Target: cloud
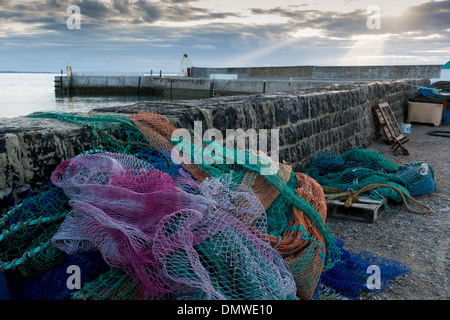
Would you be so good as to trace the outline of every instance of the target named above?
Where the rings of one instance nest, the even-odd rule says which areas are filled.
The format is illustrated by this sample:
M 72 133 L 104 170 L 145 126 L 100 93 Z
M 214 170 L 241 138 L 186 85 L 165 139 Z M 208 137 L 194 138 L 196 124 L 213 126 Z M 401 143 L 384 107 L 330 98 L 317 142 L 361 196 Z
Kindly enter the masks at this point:
M 78 5 L 83 16 L 92 18 L 100 20 L 111 17 L 115 14 L 115 10 L 109 5 L 107 5 L 103 2 L 96 0 L 80 0 L 70 4 Z
M 410 7 L 400 16 L 381 15 L 381 20 L 382 28 L 379 30 L 369 30 L 366 23 L 369 15 L 365 9 L 356 9 L 350 12 L 343 12 L 320 10 L 313 10 L 300 8 L 296 9 L 292 8 L 277 7 L 273 9 L 252 9 L 251 12 L 256 15 L 265 15 L 272 14 L 290 18 L 286 25 L 302 29 L 306 28 L 327 30 L 328 35 L 337 37 L 344 36 L 351 36 L 356 34 L 373 33 L 405 33 L 414 30 L 422 32 L 433 32 L 437 33 L 441 32 L 450 25 L 449 19 L 450 13 L 450 1 L 444 1 L 428 2 L 415 6 Z
M 7 0 L 0 0 L 0 18 L 3 22 L 18 21 L 24 24 L 30 24 L 34 22 L 30 18 L 39 19 L 43 17 L 51 18 L 64 24 L 69 15 L 66 11 L 69 5 L 77 5 L 80 9 L 83 22 L 100 27 L 104 26 L 105 28 L 116 27 L 126 27 L 137 24 L 144 23 L 150 24 L 161 21 L 170 22 L 210 20 L 222 19 L 239 15 L 235 13 L 213 11 L 208 9 L 195 7 L 190 4 L 194 1 L 177 0 L 161 1 L 156 2 L 152 1 L 142 0 L 133 1 L 129 0 L 111 0 L 111 3 L 99 0 L 76 0 L 69 3 L 61 0 L 38 0 L 32 1 L 27 5 Z M 108 25 L 111 21 L 122 22 L 114 26 Z
M 129 14 L 130 12 L 130 1 L 128 0 L 112 0 L 112 4 L 114 9 L 116 9 L 119 13 L 124 14 Z
M 403 16 L 396 19 L 391 19 L 387 20 L 386 28 L 391 28 L 400 32 L 416 31 L 427 32 L 442 32 L 445 28 L 445 27 L 450 25 L 450 1 L 440 1 L 438 2 L 428 2 L 417 6 L 411 7 L 405 12 Z
M 423 60 L 428 53 L 431 61 L 448 60 L 444 48 L 450 47 L 449 31 L 450 1 L 429 2 L 409 7 L 400 16 L 388 15 L 381 17 L 381 29 L 367 29 L 368 14 L 365 9 L 349 7 L 360 1 L 347 1 L 346 10 L 315 6 L 312 2 L 280 6 L 280 2 L 275 2 L 274 8 L 268 8 L 269 2 L 262 8 L 250 8 L 238 11 L 220 10 L 218 6 L 207 6 L 204 1 L 172 0 L 157 1 L 135 0 L 113 0 L 109 2 L 100 0 L 40 0 L 18 3 L 14 1 L 0 0 L 0 71 L 9 63 L 18 63 L 18 47 L 22 46 L 21 56 L 34 57 L 21 60 L 47 61 L 47 66 L 71 63 L 90 68 L 97 63 L 97 69 L 104 62 L 104 68 L 134 69 L 151 65 L 158 65 L 165 69 L 179 64 L 180 54 L 188 51 L 194 62 L 204 66 L 257 65 L 280 65 L 335 64 L 345 58 L 351 62 L 351 55 L 356 52 L 365 61 L 400 62 L 413 61 L 414 55 Z M 81 30 L 67 30 L 66 22 L 70 14 L 65 11 L 70 4 L 77 4 L 81 10 Z M 435 53 L 411 51 L 419 47 L 433 49 Z M 46 47 L 54 59 L 48 59 L 45 55 Z M 365 47 L 373 51 L 366 53 L 360 49 Z

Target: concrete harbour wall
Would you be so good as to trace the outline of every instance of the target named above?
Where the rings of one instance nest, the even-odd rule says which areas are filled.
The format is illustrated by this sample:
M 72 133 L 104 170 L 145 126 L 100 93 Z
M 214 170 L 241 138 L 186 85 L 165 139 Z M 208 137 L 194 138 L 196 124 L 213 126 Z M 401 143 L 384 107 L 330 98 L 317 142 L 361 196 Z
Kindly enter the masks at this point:
M 214 68 L 192 67 L 192 77 L 163 76 L 137 75 L 91 75 L 55 76 L 55 91 L 64 93 L 79 94 L 117 94 L 158 95 L 169 97 L 185 96 L 200 97 L 211 97 L 225 95 L 264 93 L 271 93 L 279 91 L 292 91 L 323 87 L 332 84 L 339 84 L 352 82 L 365 82 L 379 80 L 391 80 L 421 78 L 432 79 L 440 76 L 440 65 L 396 65 L 390 66 L 299 66 L 273 67 L 225 68 Z M 211 75 L 219 74 L 236 74 L 238 79 L 210 79 Z
M 405 120 L 408 97 L 418 90 L 412 86 L 406 86 L 405 82 L 415 85 L 429 84 L 429 79 L 403 79 L 398 81 L 382 81 L 334 86 L 317 90 L 296 90 L 283 92 L 222 97 L 167 103 L 144 104 L 95 110 L 96 113 L 110 113 L 126 115 L 141 110 L 152 111 L 165 115 L 176 127 L 192 128 L 194 121 L 202 121 L 204 130 L 209 128 L 226 129 L 279 129 L 280 137 L 279 141 L 280 149 L 279 160 L 293 165 L 295 170 L 302 171 L 307 165 L 314 154 L 326 150 L 336 154 L 358 147 L 364 147 L 382 136 L 371 107 L 382 102 L 389 102 L 399 123 Z M 5 209 L 11 205 L 10 194 L 14 189 L 17 196 L 26 191 L 28 187 L 37 188 L 50 177 L 51 173 L 62 161 L 75 156 L 92 148 L 94 135 L 91 129 L 53 119 L 19 117 L 0 120 L 0 208 Z
M 441 65 L 390 65 L 386 66 L 291 66 L 269 67 L 253 67 L 231 68 L 216 68 L 192 67 L 192 76 L 209 78 L 210 74 L 220 73 L 231 74 L 237 74 L 239 78 L 294 78 L 316 80 L 325 80 L 329 79 L 340 80 L 388 80 L 410 78 L 432 78 L 439 77 Z
M 280 79 L 262 79 L 250 78 L 231 80 L 185 77 L 129 76 L 55 76 L 55 91 L 64 93 L 77 94 L 121 94 L 144 95 L 152 95 L 168 97 L 172 96 L 195 97 L 212 97 L 224 95 L 228 95 L 262 93 L 271 93 L 281 91 L 290 91 L 317 88 L 330 85 L 330 83 L 342 83 L 344 80 L 340 81 L 301 79 L 292 80 Z

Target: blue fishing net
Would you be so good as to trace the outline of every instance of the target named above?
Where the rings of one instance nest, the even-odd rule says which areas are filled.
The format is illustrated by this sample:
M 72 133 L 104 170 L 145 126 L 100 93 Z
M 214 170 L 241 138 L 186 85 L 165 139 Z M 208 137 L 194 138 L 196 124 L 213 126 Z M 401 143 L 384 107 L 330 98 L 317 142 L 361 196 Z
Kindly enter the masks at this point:
M 7 284 L 6 278 L 3 272 L 0 272 L 0 300 L 11 300 L 11 294 Z
M 323 285 L 332 289 L 349 299 L 356 299 L 360 296 L 362 292 L 382 292 L 391 287 L 397 276 L 402 275 L 410 274 L 409 268 L 404 264 L 398 261 L 378 256 L 369 252 L 361 252 L 356 254 L 344 249 L 342 240 L 335 238 L 335 241 L 341 252 L 341 261 L 334 265 L 334 267 L 322 273 L 320 281 Z M 370 267 L 373 266 L 379 269 L 379 285 L 375 280 L 370 278 L 374 273 Z
M 109 269 L 99 252 L 82 252 L 71 255 L 65 255 L 63 260 L 58 264 L 52 268 L 38 274 L 33 275 L 30 277 L 23 277 L 16 273 L 10 274 L 8 278 L 8 286 L 14 300 L 70 300 L 72 293 L 77 292 L 76 282 L 71 282 L 70 279 L 71 274 L 77 272 L 80 276 L 79 281 L 81 286 L 87 282 L 94 280 Z M 70 266 L 75 266 L 79 268 L 75 271 L 71 271 Z
M 402 165 L 395 174 L 398 177 L 403 180 L 409 191 L 411 196 L 429 194 L 435 191 L 436 187 L 434 171 L 431 165 L 424 162 L 415 162 Z

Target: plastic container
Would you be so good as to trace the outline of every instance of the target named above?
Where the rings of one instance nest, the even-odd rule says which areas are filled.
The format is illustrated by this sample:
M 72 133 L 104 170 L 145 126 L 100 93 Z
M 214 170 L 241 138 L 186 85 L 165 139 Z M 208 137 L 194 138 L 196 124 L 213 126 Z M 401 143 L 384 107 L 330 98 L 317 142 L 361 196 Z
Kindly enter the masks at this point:
M 442 124 L 450 124 L 450 108 L 447 108 L 444 112 L 443 110 L 442 117 Z
M 401 125 L 401 129 L 403 133 L 407 134 L 411 132 L 411 124 L 403 123 Z

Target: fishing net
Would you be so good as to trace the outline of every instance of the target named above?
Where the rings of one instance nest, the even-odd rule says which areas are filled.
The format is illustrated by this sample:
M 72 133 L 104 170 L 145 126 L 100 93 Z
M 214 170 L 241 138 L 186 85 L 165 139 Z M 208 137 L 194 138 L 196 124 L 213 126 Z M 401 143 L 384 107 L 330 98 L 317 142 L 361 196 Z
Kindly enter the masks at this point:
M 53 300 L 70 299 L 70 291 L 67 286 L 67 267 L 72 264 L 81 267 L 82 281 L 87 281 L 95 272 L 102 260 L 93 256 L 68 256 L 51 244 L 51 238 L 58 229 L 70 210 L 69 199 L 60 188 L 48 182 L 41 188 L 33 192 L 18 205 L 9 210 L 0 220 L 2 231 L 0 235 L 0 269 L 6 281 L 4 287 L 8 289 L 10 297 L 15 300 L 31 300 L 44 299 Z
M 436 186 L 434 172 L 433 168 L 428 164 L 424 162 L 415 162 L 402 165 L 395 174 L 398 178 L 399 177 L 405 184 L 411 196 L 426 194 L 430 194 L 436 190 Z
M 326 202 L 319 184 L 305 175 L 293 172 L 290 166 L 273 162 L 265 154 L 226 148 L 215 142 L 205 141 L 189 129 L 191 140 L 186 142 L 190 152 L 183 152 L 178 149 L 180 138 L 174 133 L 175 129 L 163 116 L 153 113 L 140 112 L 127 117 L 104 115 L 81 116 L 73 114 L 34 114 L 33 117 L 51 117 L 92 128 L 95 137 L 93 150 L 62 164 L 53 175 L 53 182 L 67 190 L 66 182 L 72 184 L 67 192 L 70 199 L 71 209 L 58 232 L 52 235 L 52 244 L 67 254 L 98 249 L 112 269 L 84 286 L 80 291 L 73 294 L 75 299 L 123 299 L 171 297 L 176 299 L 199 298 L 288 298 L 296 295 L 303 299 L 310 299 L 317 285 L 321 272 L 333 266 L 339 259 L 340 253 L 325 222 Z M 242 189 L 253 197 L 252 203 L 258 203 L 259 210 L 233 211 L 225 198 L 213 215 L 209 208 L 217 199 L 205 186 L 230 194 L 239 194 L 243 200 Z M 110 206 L 128 213 L 140 201 L 155 201 L 159 204 L 153 210 L 159 212 L 147 216 L 147 221 L 135 210 L 131 211 L 125 226 L 108 220 L 111 216 L 104 211 Z M 161 181 L 158 199 L 134 195 L 143 191 L 146 179 Z M 212 152 L 215 159 L 222 158 L 223 162 L 192 161 L 206 152 Z M 150 229 L 128 230 L 128 224 L 137 227 L 131 216 Z M 120 250 L 107 250 L 112 238 L 118 238 Z M 96 168 L 93 176 L 76 173 L 81 168 Z M 148 252 L 143 249 L 149 244 L 148 235 L 155 251 Z M 238 285 L 237 278 L 247 281 L 255 286 Z M 90 227 L 73 228 L 79 220 Z M 207 233 L 209 225 L 217 225 L 215 233 Z M 108 168 L 120 169 L 119 174 L 103 171 Z M 261 287 L 277 288 L 276 292 L 257 289 Z M 274 174 L 262 174 L 264 169 L 274 169 Z M 133 172 L 132 179 L 129 174 L 123 179 L 123 170 Z M 164 264 L 164 276 L 156 272 Z M 176 238 L 180 233 L 192 240 Z M 113 188 L 126 188 L 126 192 L 119 192 Z M 193 267 L 194 259 L 199 271 Z M 114 230 L 114 237 L 107 233 Z M 99 184 L 95 179 L 103 179 Z M 292 278 L 295 283 L 292 291 Z
M 427 194 L 433 192 L 436 187 L 434 180 L 434 175 L 432 167 L 424 162 L 419 162 L 398 166 L 393 163 L 376 152 L 362 149 L 353 149 L 336 156 L 328 152 L 323 152 L 314 156 L 309 164 L 305 173 L 309 175 L 323 187 L 328 194 L 336 193 L 355 192 L 361 190 L 368 190 L 363 194 L 368 197 L 379 200 L 391 199 L 397 202 L 404 202 L 405 195 L 409 197 L 413 195 Z
M 10 300 L 12 299 L 10 290 L 9 289 L 6 278 L 3 272 L 0 272 L 0 300 Z
M 71 280 L 67 270 L 71 271 L 70 267 L 76 266 L 80 279 L 80 283 L 90 282 L 102 274 L 107 270 L 107 266 L 98 252 L 84 252 L 71 255 L 64 255 L 63 259 L 56 265 L 45 271 L 26 278 L 14 274 L 9 277 L 9 286 L 13 300 L 71 300 L 72 296 L 73 290 L 67 282 Z
M 286 201 L 284 197 L 278 197 L 267 211 L 273 220 L 271 232 L 269 230 L 269 237 L 272 244 L 281 254 L 285 259 L 290 271 L 293 273 L 297 286 L 297 295 L 302 299 L 311 299 L 313 295 L 324 267 L 326 250 L 325 249 L 326 243 L 324 237 L 316 227 L 312 221 L 302 210 Z M 325 221 L 327 208 L 324 194 L 321 187 L 311 178 L 302 173 L 294 173 L 289 184 L 294 188 L 297 195 L 309 203 Z
M 93 152 L 111 152 L 128 154 L 137 153 L 136 148 L 140 146 L 148 146 L 146 139 L 138 129 L 137 131 L 134 124 L 129 118 L 114 114 L 90 115 L 83 115 L 71 113 L 64 113 L 48 112 L 44 113 L 40 112 L 26 116 L 32 118 L 52 118 L 84 127 L 90 128 L 92 131 L 91 148 Z
M 397 276 L 402 275 L 410 274 L 409 268 L 404 264 L 396 260 L 380 257 L 369 252 L 352 253 L 344 248 L 343 241 L 336 238 L 335 240 L 341 251 L 341 261 L 330 269 L 323 272 L 320 279 L 320 283 L 334 290 L 349 299 L 356 299 L 360 296 L 362 292 L 373 292 L 377 293 L 382 292 L 391 287 Z M 376 266 L 379 270 L 379 282 L 368 278 L 372 275 L 371 266 Z
M 0 226 L 2 231 L 0 235 L 0 271 L 16 270 L 22 277 L 27 277 L 45 270 L 57 264 L 64 258 L 64 254 L 59 250 L 51 245 L 51 237 L 56 231 L 69 211 L 68 199 L 61 189 L 52 184 L 46 184 L 40 189 L 34 192 L 17 206 L 14 207 L 1 217 L 0 222 Z
M 205 141 L 191 130 L 189 142 L 183 144 L 183 151 L 189 151 L 178 156 L 185 158 L 183 163 L 190 163 L 184 168 L 200 181 L 208 176 L 217 177 L 230 173 L 234 182 L 248 185 L 255 193 L 266 210 L 270 242 L 283 256 L 297 284 L 297 295 L 303 299 L 310 299 L 313 294 L 322 270 L 331 267 L 339 258 L 339 253 L 325 223 L 326 209 L 325 198 L 320 186 L 312 179 L 307 179 L 306 175 L 295 174 L 290 166 L 278 163 L 273 163 L 265 154 L 227 148 L 216 141 Z M 168 121 L 153 113 L 138 113 L 130 116 L 149 141 L 153 141 L 159 133 L 164 132 L 164 137 L 179 146 L 180 137 L 173 133 L 175 129 Z M 196 159 L 202 159 L 206 151 L 214 150 L 214 161 L 196 164 Z M 273 169 L 274 174 L 263 174 L 262 169 Z M 156 129 L 147 123 L 159 123 L 160 129 Z M 245 160 L 239 162 L 239 156 Z M 301 184 L 306 184 L 303 190 Z
M 374 182 L 395 185 L 412 194 L 429 191 L 435 187 L 432 168 L 422 162 L 398 167 L 376 153 L 363 150 L 351 150 L 339 156 L 323 153 L 316 155 L 305 173 L 294 172 L 291 166 L 273 161 L 266 153 L 223 146 L 219 141 L 205 140 L 192 130 L 177 131 L 164 116 L 155 113 L 139 112 L 127 117 L 107 114 L 86 116 L 62 113 L 34 114 L 30 117 L 50 117 L 93 129 L 92 149 L 60 164 L 51 177 L 52 181 L 10 210 L 1 220 L 0 251 L 1 269 L 15 299 L 92 299 L 107 300 L 170 299 L 312 299 L 320 284 L 324 284 L 350 297 L 357 297 L 367 278 L 367 264 L 388 265 L 388 260 L 376 260 L 375 256 L 365 253 L 354 255 L 343 249 L 341 242 L 334 238 L 325 222 L 327 209 L 324 189 L 357 190 Z M 67 289 L 67 266 L 78 265 L 83 276 L 81 288 Z M 369 192 L 370 197 L 391 197 L 398 200 L 400 196 L 391 188 L 379 188 Z M 406 271 L 399 266 L 393 274 Z
M 35 114 L 31 117 L 50 117 L 93 129 L 92 149 L 61 163 L 51 176 L 52 182 L 33 194 L 2 217 L 0 243 L 1 268 L 15 299 L 99 299 L 103 300 L 174 299 L 311 299 L 321 283 L 354 298 L 364 285 L 367 263 L 387 264 L 366 253 L 355 256 L 342 248 L 342 244 L 332 236 L 326 224 L 326 196 L 323 187 L 355 190 L 374 181 L 394 184 L 412 193 L 431 190 L 429 178 L 434 178 L 432 168 L 421 163 L 398 167 L 376 153 L 353 149 L 338 156 L 326 153 L 316 155 L 306 173 L 295 173 L 289 165 L 273 162 L 266 153 L 225 147 L 218 141 L 206 141 L 192 130 L 177 131 L 164 116 L 155 113 L 139 112 L 127 117 L 112 115 L 82 115 L 59 113 Z M 71 290 L 67 288 L 67 268 L 70 264 L 79 266 L 83 276 L 81 289 Z M 369 193 L 374 197 L 399 197 L 391 188 L 380 188 Z
M 142 285 L 144 298 L 170 294 L 176 299 L 284 299 L 295 296 L 295 283 L 279 257 L 266 241 L 245 225 L 251 226 L 260 234 L 264 234 L 267 224 L 262 205 L 247 187 L 216 179 L 203 181 L 198 187 L 198 194 L 184 192 L 175 185 L 187 183 L 182 178 L 177 181 L 143 161 L 124 154 L 93 154 L 80 156 L 62 163 L 53 173 L 52 180 L 71 198 L 70 203 L 72 207 L 70 225 L 62 224 L 59 231 L 54 236 L 56 246 L 67 252 L 90 250 L 94 249 L 82 243 L 87 242 L 100 251 L 105 261 L 112 267 L 123 269 Z
M 81 289 L 73 293 L 72 294 L 72 299 L 77 300 L 144 300 L 142 293 L 145 291 L 141 289 L 141 285 L 122 269 L 114 268 L 110 268 L 110 269 L 95 279 L 89 282 L 85 282 Z M 167 296 L 153 297 L 153 299 L 169 299 L 168 295 Z

